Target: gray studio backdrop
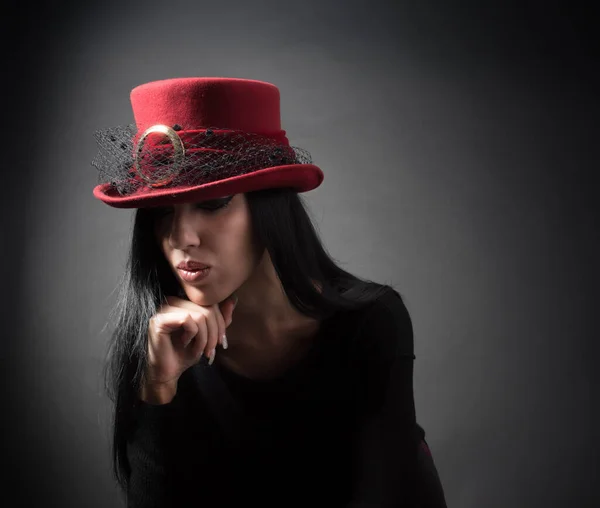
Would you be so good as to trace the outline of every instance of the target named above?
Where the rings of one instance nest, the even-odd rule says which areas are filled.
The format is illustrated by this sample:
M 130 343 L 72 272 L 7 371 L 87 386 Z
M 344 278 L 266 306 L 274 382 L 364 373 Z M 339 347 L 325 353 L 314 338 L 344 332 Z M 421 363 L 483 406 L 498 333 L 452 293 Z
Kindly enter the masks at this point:
M 591 148 L 598 136 L 587 129 L 599 102 L 595 91 L 537 49 L 526 22 L 503 10 L 468 11 L 430 3 L 326 2 L 106 2 L 74 7 L 68 22 L 46 29 L 48 38 L 37 46 L 44 93 L 36 96 L 35 122 L 45 127 L 36 144 L 27 207 L 18 210 L 26 225 L 18 247 L 24 268 L 19 279 L 23 298 L 17 311 L 27 340 L 14 346 L 15 393 L 25 393 L 18 432 L 31 451 L 20 450 L 20 479 L 35 477 L 35 488 L 19 491 L 25 507 L 44 499 L 55 506 L 101 508 L 118 505 L 109 462 L 109 406 L 99 378 L 109 336 L 105 327 L 125 260 L 134 211 L 112 209 L 91 196 L 98 177 L 90 162 L 96 152 L 93 130 L 132 122 L 128 92 L 136 85 L 156 79 L 187 76 L 243 77 L 271 81 L 281 89 L 282 124 L 292 144 L 307 149 L 326 176 L 321 187 L 304 195 L 327 248 L 350 272 L 393 285 L 406 297 L 416 333 L 415 396 L 418 422 L 424 427 L 451 507 L 477 508 L 593 506 L 591 466 L 597 465 L 592 408 L 592 331 L 597 308 L 598 260 L 597 223 L 588 179 L 594 165 Z

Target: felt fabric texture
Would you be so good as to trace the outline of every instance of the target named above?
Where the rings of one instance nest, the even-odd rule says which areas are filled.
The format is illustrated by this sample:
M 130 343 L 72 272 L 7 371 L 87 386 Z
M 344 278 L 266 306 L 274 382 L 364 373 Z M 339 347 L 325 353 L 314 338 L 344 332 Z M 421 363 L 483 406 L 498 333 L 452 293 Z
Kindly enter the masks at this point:
M 310 164 L 278 166 L 197 186 L 186 186 L 154 189 L 149 187 L 140 187 L 134 194 L 123 197 L 107 183 L 95 187 L 93 192 L 94 196 L 110 206 L 117 208 L 137 208 L 157 206 L 170 206 L 177 203 L 193 202 L 218 198 L 231 195 L 269 188 L 284 187 L 292 187 L 298 192 L 306 192 L 319 186 L 324 178 L 322 171 L 317 166 Z
M 144 130 L 154 124 L 163 124 L 171 126 L 177 124 L 188 130 L 195 127 L 212 126 L 226 127 L 231 129 L 266 134 L 278 134 L 281 129 L 280 116 L 280 92 L 275 85 L 262 81 L 234 78 L 175 78 L 147 83 L 136 87 L 131 91 L 130 98 L 136 123 L 140 129 Z
M 290 145 L 285 131 L 281 128 L 279 88 L 270 83 L 250 79 L 211 77 L 169 79 L 151 82 L 136 87 L 131 91 L 130 98 L 137 130 L 133 140 L 134 158 L 138 149 L 137 142 L 148 128 L 159 124 L 175 129 L 185 148 L 191 136 L 213 128 L 246 133 L 263 136 L 287 149 Z M 168 206 L 179 203 L 212 199 L 228 195 L 275 187 L 290 187 L 299 192 L 306 192 L 320 186 L 324 179 L 324 174 L 317 165 L 305 163 L 287 163 L 278 165 L 274 164 L 270 167 L 258 168 L 250 172 L 199 184 L 165 186 L 141 185 L 132 192 L 124 195 L 111 183 L 98 184 L 93 190 L 94 197 L 113 207 L 120 208 L 135 208 L 157 206 Z M 171 150 L 171 145 L 163 145 L 158 150 Z M 155 143 L 149 136 L 143 145 Z M 192 147 L 190 154 L 200 151 Z

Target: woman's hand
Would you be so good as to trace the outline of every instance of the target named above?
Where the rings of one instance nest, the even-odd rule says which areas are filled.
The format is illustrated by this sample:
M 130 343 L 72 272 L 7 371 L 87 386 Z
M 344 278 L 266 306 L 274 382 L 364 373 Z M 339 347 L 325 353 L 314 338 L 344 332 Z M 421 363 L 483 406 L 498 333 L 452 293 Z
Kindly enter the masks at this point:
M 223 339 L 226 329 L 231 323 L 237 297 L 233 294 L 222 302 L 205 308 L 190 301 L 173 296 L 168 296 L 167 301 L 149 321 L 148 332 L 148 359 L 140 395 L 144 401 L 151 398 L 163 403 L 175 395 L 178 380 L 182 373 L 200 360 L 203 354 L 209 358 L 209 365 L 214 361 L 217 343 L 227 348 L 227 341 Z

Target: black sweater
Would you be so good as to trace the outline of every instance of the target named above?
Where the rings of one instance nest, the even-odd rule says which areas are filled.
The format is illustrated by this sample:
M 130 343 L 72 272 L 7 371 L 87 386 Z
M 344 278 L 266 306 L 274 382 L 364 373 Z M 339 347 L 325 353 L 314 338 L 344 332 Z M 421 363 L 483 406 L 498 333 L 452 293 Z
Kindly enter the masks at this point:
M 280 507 L 413 507 L 417 475 L 417 453 L 425 431 L 416 423 L 413 393 L 413 332 L 410 316 L 398 292 L 390 291 L 362 310 L 338 312 L 322 322 L 317 339 L 304 359 L 276 380 L 262 381 L 244 378 L 215 364 L 210 367 L 203 361 L 180 376 L 177 394 L 169 404 L 153 405 L 138 401 L 127 450 L 131 470 L 127 508 L 275 506 Z

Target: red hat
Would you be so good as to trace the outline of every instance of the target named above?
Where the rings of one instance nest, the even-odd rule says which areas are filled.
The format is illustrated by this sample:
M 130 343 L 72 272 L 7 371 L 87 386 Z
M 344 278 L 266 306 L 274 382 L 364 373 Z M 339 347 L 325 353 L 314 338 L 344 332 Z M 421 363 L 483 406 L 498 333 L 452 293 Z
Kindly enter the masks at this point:
M 248 79 L 203 77 L 199 78 L 177 78 L 146 83 L 133 89 L 130 96 L 136 125 L 113 128 L 95 132 L 101 150 L 92 163 L 99 171 L 99 183 L 93 190 L 94 196 L 108 205 L 118 208 L 136 208 L 206 200 L 267 188 L 291 187 L 300 192 L 312 190 L 322 183 L 324 176 L 320 168 L 312 164 L 310 154 L 304 150 L 291 146 L 280 123 L 280 96 L 278 88 L 270 83 Z

